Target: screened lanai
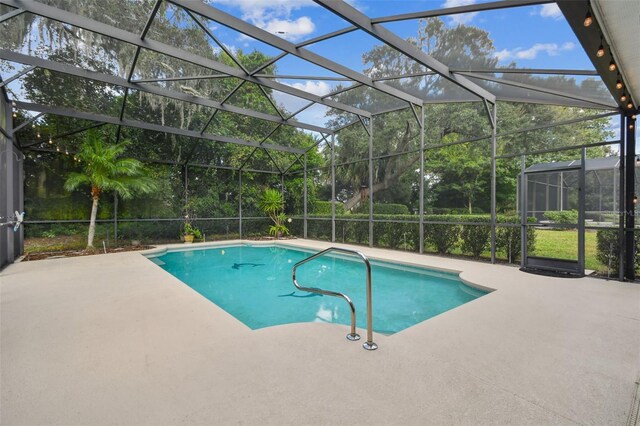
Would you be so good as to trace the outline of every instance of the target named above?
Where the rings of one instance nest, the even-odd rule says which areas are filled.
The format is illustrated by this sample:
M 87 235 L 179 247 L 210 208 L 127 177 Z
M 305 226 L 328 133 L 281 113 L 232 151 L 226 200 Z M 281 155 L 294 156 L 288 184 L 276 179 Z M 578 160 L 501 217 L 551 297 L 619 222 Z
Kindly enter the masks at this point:
M 512 0 L 455 5 L 430 1 L 402 2 L 391 9 L 382 2 L 346 2 L 322 0 L 268 6 L 249 2 L 160 0 L 136 1 L 0 0 L 0 71 L 2 92 L 2 177 L 2 264 L 14 258 L 23 251 L 24 238 L 45 239 L 80 232 L 87 222 L 87 194 L 63 191 L 65 175 L 82 167 L 75 156 L 87 132 L 99 132 L 114 143 L 129 139 L 127 155 L 144 161 L 161 184 L 161 190 L 149 197 L 123 201 L 116 193 L 103 197 L 98 218 L 100 239 L 111 246 L 130 240 L 152 242 L 176 239 L 186 218 L 198 225 L 209 238 L 253 237 L 262 234 L 270 221 L 255 207 L 258 194 L 268 186 L 284 193 L 291 234 L 299 237 L 361 244 L 425 253 L 457 254 L 521 264 L 523 235 L 537 231 L 518 210 L 519 176 L 532 164 L 588 158 L 614 158 L 620 165 L 613 197 L 617 218 L 608 229 L 615 234 L 620 278 L 635 279 L 634 208 L 635 118 L 640 92 L 636 71 L 637 55 L 620 25 L 631 2 L 589 1 L 563 2 Z M 500 44 L 496 25 L 515 39 L 523 36 L 520 28 L 531 22 L 556 39 L 522 41 L 517 45 Z M 14 211 L 26 211 L 25 226 L 13 232 Z

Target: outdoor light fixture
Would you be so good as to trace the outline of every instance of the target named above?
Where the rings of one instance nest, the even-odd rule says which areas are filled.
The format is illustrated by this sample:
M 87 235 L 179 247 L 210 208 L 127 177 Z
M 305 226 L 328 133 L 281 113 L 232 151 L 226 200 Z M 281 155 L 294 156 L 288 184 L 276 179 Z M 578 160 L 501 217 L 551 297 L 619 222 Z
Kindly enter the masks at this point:
M 617 68 L 617 67 L 614 61 L 612 60 L 611 60 L 609 65 L 608 67 L 609 71 L 613 71 L 612 72 L 616 70 Z
M 69 155 L 69 153 L 67 149 L 65 149 L 65 154 L 68 155 Z
M 600 44 L 596 53 L 596 56 L 599 58 L 603 57 L 605 54 L 605 49 L 603 45 L 602 35 Z
M 638 200 L 638 199 L 637 195 L 634 195 L 633 202 L 633 204 L 637 204 Z
M 633 109 L 633 103 L 631 101 L 627 104 L 627 108 L 629 109 Z
M 615 85 L 616 89 L 620 90 L 621 89 L 623 88 L 623 84 L 620 79 L 621 78 L 618 78 Z
M 60 148 L 58 147 L 56 147 L 56 151 L 59 152 L 60 150 Z
M 17 107 L 17 105 L 15 101 L 12 101 L 12 107 L 15 108 Z
M 17 113 L 15 112 L 13 112 L 13 117 L 16 118 L 17 118 Z
M 592 25 L 593 23 L 593 18 L 591 13 L 590 10 L 588 10 L 583 23 L 585 27 L 588 27 Z
M 38 137 L 36 138 L 40 138 L 41 136 L 39 132 L 38 132 L 36 136 Z
M 50 136 L 48 143 L 51 144 L 53 143 L 53 141 L 51 137 Z
M 625 93 L 623 93 L 620 98 L 621 103 L 622 102 L 625 102 L 627 99 L 627 97 Z

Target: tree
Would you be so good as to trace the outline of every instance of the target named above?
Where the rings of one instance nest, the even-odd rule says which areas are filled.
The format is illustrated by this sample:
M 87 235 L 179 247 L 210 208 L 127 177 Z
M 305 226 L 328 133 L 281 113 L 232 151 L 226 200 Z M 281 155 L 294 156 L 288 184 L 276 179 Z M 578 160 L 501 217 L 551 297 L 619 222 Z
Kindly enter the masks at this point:
M 87 244 L 87 249 L 92 249 L 96 225 L 96 217 L 101 194 L 105 191 L 116 191 L 124 199 L 132 198 L 137 193 L 149 193 L 156 189 L 156 182 L 148 176 L 141 162 L 134 159 L 121 157 L 130 142 L 126 140 L 115 144 L 106 144 L 103 136 L 97 131 L 92 129 L 86 132 L 84 140 L 76 157 L 82 165 L 83 171 L 80 173 L 74 172 L 69 175 L 64 185 L 66 191 L 73 191 L 81 186 L 89 185 L 91 189 L 92 206 Z
M 470 212 L 477 208 L 488 212 L 490 205 L 490 144 L 492 130 L 482 101 L 440 76 L 427 73 L 427 75 L 385 80 L 386 83 L 430 101 L 425 105 L 425 165 L 425 207 L 464 208 Z M 413 113 L 408 109 L 375 116 L 373 120 L 373 148 L 375 160 L 373 166 L 374 183 L 368 189 L 368 136 L 357 123 L 337 133 L 336 162 L 341 165 L 336 172 L 337 197 L 348 208 L 364 203 L 371 193 L 377 202 L 399 202 L 415 208 L 416 194 L 410 188 L 418 188 L 419 130 Z M 498 139 L 497 155 L 535 151 L 603 141 L 610 135 L 607 118 L 519 133 L 512 131 L 598 113 L 594 110 L 530 103 L 498 102 L 498 130 L 506 135 Z M 495 48 L 488 32 L 480 28 L 464 25 L 449 27 L 439 18 L 421 19 L 418 33 L 407 41 L 452 68 L 467 69 L 493 69 L 498 65 Z M 373 79 L 424 73 L 428 69 L 387 45 L 378 45 L 362 56 L 366 74 Z M 593 79 L 578 80 L 565 76 L 504 75 L 499 78 L 572 93 L 584 92 L 597 97 L 602 89 Z M 497 207 L 499 211 L 515 209 L 516 179 L 519 172 L 519 162 L 501 160 L 496 165 Z M 332 97 L 342 102 L 372 111 L 383 111 L 401 106 L 396 99 L 374 90 L 359 87 Z M 575 151 L 527 156 L 527 162 L 545 162 L 579 158 Z M 330 123 L 338 128 L 354 120 L 350 114 L 333 110 Z M 488 90 L 505 95 L 505 85 L 483 82 Z M 588 156 L 604 156 L 610 152 L 605 148 L 590 150 Z M 465 140 L 474 141 L 449 146 Z

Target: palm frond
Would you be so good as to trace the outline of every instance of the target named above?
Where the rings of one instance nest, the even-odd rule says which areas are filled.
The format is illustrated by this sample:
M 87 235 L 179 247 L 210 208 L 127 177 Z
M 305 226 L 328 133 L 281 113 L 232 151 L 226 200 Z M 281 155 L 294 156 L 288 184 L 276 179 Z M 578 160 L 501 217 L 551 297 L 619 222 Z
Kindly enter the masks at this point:
M 148 193 L 157 189 L 157 185 L 141 162 L 135 159 L 121 157 L 126 151 L 131 142 L 126 140 L 116 144 L 111 144 L 106 141 L 104 135 L 97 130 L 93 129 L 86 132 L 85 137 L 79 151 L 76 155 L 81 161 L 83 168 L 83 173 L 72 173 L 65 184 L 65 189 L 72 190 L 83 184 L 88 184 L 96 187 L 104 191 L 115 190 L 124 198 L 130 198 L 137 193 Z
M 83 185 L 91 185 L 91 181 L 87 175 L 80 173 L 72 172 L 68 177 L 64 184 L 64 189 L 70 192 L 75 190 L 79 187 Z

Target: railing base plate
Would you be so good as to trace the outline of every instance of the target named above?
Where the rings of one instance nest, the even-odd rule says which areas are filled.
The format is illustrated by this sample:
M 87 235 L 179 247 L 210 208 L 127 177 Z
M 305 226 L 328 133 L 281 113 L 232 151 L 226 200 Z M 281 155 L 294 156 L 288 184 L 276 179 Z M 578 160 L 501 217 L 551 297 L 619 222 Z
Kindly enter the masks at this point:
M 360 335 L 356 333 L 350 334 L 352 333 L 350 333 L 346 335 L 346 338 L 351 341 L 356 341 L 361 339 Z
M 371 343 L 367 342 L 366 341 L 363 345 L 364 349 L 369 350 L 376 350 L 378 347 L 378 345 L 372 342 Z

